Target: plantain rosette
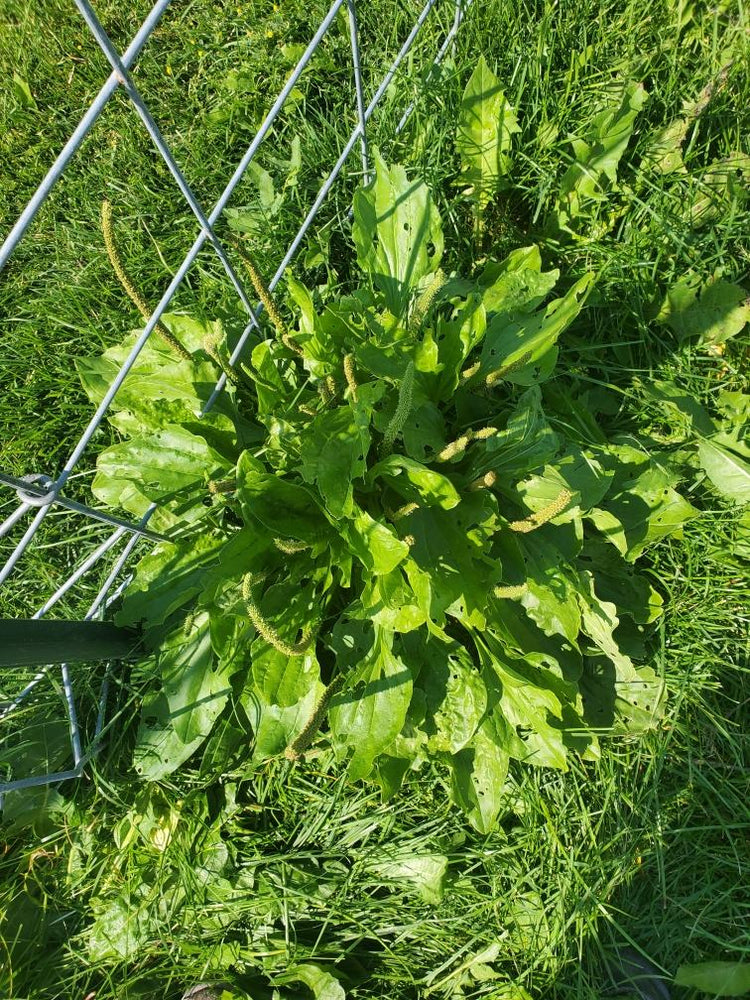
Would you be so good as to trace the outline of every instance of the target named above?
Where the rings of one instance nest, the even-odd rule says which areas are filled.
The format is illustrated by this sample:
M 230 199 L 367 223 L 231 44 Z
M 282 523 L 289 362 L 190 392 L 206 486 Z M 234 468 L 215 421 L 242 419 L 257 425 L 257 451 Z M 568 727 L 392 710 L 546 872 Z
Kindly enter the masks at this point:
M 226 351 L 221 326 L 173 316 L 164 321 L 191 353 L 193 362 L 174 357 L 161 343 L 146 346 L 117 397 L 120 409 L 110 418 L 123 440 L 101 454 L 93 491 L 102 501 L 140 516 L 156 502 L 153 524 L 171 535 L 140 560 L 117 617 L 119 625 L 143 624 L 154 652 L 139 670 L 148 679 L 134 763 L 144 778 L 161 778 L 200 751 L 204 775 L 285 753 L 298 759 L 314 740 L 327 740 L 354 779 L 373 777 L 392 795 L 408 771 L 432 759 L 448 767 L 452 796 L 479 831 L 489 830 L 498 815 L 510 759 L 564 769 L 570 754 L 596 759 L 601 735 L 640 733 L 658 721 L 664 685 L 651 669 L 643 666 L 645 629 L 661 612 L 661 597 L 632 565 L 649 545 L 677 529 L 696 512 L 675 490 L 678 474 L 634 438 L 608 440 L 596 420 L 596 399 L 556 372 L 558 337 L 581 313 L 590 276 L 552 298 L 559 273 L 543 270 L 537 247 L 523 247 L 467 279 L 440 271 L 443 243 L 439 214 L 426 186 L 378 159 L 375 178 L 355 195 L 353 236 L 363 281 L 350 295 L 311 291 L 288 274 L 287 286 L 294 327 L 250 345 L 240 381 L 200 420 Z M 80 365 L 84 386 L 97 402 L 130 346 L 130 341 Z

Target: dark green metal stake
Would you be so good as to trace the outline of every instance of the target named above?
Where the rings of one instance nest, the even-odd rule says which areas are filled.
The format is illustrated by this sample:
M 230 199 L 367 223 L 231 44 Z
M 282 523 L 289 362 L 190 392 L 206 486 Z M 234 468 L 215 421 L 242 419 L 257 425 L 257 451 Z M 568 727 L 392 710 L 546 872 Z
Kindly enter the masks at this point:
M 136 655 L 140 637 L 137 631 L 98 621 L 72 621 L 0 619 L 0 667 L 55 664 L 65 662 L 84 662 L 132 658 Z

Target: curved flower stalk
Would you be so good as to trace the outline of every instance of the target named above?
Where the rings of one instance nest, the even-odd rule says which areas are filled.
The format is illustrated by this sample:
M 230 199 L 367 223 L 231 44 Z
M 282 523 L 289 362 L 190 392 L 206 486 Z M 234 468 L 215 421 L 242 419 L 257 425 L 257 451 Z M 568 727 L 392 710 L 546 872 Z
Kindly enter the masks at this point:
M 571 492 L 564 488 L 552 502 L 540 510 L 523 520 L 511 522 L 510 525 L 511 530 L 521 533 L 527 533 L 535 530 L 549 521 L 563 511 L 571 498 Z
M 273 297 L 256 265 L 246 250 L 237 240 L 233 239 L 232 244 L 235 248 L 251 280 L 252 285 L 272 323 L 280 340 L 289 350 L 298 355 L 303 355 L 302 348 L 290 334 Z
M 531 352 L 527 351 L 513 362 L 502 367 L 486 376 L 485 381 L 486 388 L 493 388 L 498 382 L 527 365 L 531 358 Z
M 323 721 L 332 697 L 343 687 L 344 681 L 343 675 L 338 675 L 325 689 L 310 718 L 300 733 L 285 750 L 285 757 L 289 760 L 295 762 L 300 760 L 305 752 L 309 748 Z
M 382 453 L 385 457 L 390 453 L 397 438 L 403 429 L 412 407 L 414 376 L 414 363 L 410 361 L 405 371 L 399 390 L 399 397 L 396 409 L 386 429 L 382 444 Z
M 207 355 L 218 365 L 220 369 L 230 382 L 235 386 L 241 384 L 237 373 L 222 355 L 219 339 L 215 334 L 207 334 L 203 340 L 203 348 Z
M 354 362 L 354 355 L 348 354 L 344 357 L 343 366 L 345 378 L 351 394 L 353 401 L 357 402 L 357 391 L 358 387 L 356 377 Z
M 527 584 L 521 584 L 519 585 L 513 585 L 497 586 L 493 588 L 493 593 L 496 598 L 503 599 L 516 599 L 521 597 L 527 591 Z
M 136 306 L 146 322 L 150 320 L 152 313 L 147 303 L 132 281 L 123 264 L 115 239 L 111 203 L 106 199 L 102 201 L 101 212 L 101 224 L 108 257 L 116 275 L 127 295 Z M 191 355 L 174 335 L 159 321 L 154 328 L 157 334 L 184 360 L 191 360 Z
M 272 541 L 278 550 L 289 555 L 298 553 L 309 549 L 310 545 L 304 542 L 293 539 L 287 539 L 275 537 Z
M 446 283 L 447 278 L 442 268 L 439 268 L 433 276 L 431 281 L 419 297 L 416 302 L 413 313 L 413 321 L 416 327 L 421 326 L 434 303 L 437 296 Z
M 247 573 L 243 579 L 242 594 L 248 617 L 260 636 L 280 653 L 289 657 L 299 656 L 304 654 L 310 647 L 315 636 L 315 626 L 309 626 L 305 628 L 299 641 L 294 644 L 289 644 L 283 640 L 262 614 L 252 595 L 252 587 L 262 579 L 257 574 Z
M 449 444 L 438 453 L 436 460 L 440 462 L 446 462 L 463 454 L 466 449 L 471 442 L 476 441 L 486 440 L 493 436 L 497 433 L 497 428 L 490 426 L 474 430 L 468 430 L 458 438 Z

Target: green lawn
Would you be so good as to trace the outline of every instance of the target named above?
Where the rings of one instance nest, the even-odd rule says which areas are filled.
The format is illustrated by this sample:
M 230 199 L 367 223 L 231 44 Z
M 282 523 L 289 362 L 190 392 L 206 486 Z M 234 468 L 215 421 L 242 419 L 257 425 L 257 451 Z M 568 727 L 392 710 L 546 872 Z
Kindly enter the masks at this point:
M 342 767 L 324 748 L 296 767 L 279 760 L 214 779 L 196 765 L 157 785 L 138 783 L 129 762 L 141 692 L 126 671 L 113 679 L 112 722 L 103 751 L 77 785 L 63 785 L 36 815 L 37 799 L 8 799 L 9 822 L 0 831 L 0 993 L 13 999 L 174 997 L 201 980 L 226 981 L 237 998 L 385 998 L 590 998 L 605 995 L 607 956 L 630 944 L 671 977 L 682 962 L 750 960 L 749 518 L 696 477 L 688 493 L 701 515 L 646 555 L 649 578 L 665 598 L 666 612 L 649 643 L 649 662 L 666 680 L 670 698 L 661 725 L 644 737 L 605 741 L 601 761 L 574 764 L 567 773 L 517 766 L 507 787 L 507 811 L 495 832 L 480 837 L 448 801 L 448 774 L 437 765 L 414 774 L 386 804 L 372 783 L 347 784 Z M 616 401 L 607 418 L 613 433 L 639 432 L 667 442 L 678 437 L 673 414 L 646 391 L 649 378 L 669 379 L 712 411 L 719 390 L 748 391 L 748 329 L 719 351 L 706 349 L 656 318 L 666 292 L 682 279 L 748 283 L 750 213 L 749 16 L 739 3 L 491 3 L 473 4 L 453 56 L 420 87 L 420 74 L 451 18 L 445 3 L 373 123 L 372 142 L 431 184 L 443 214 L 448 269 L 539 241 L 546 267 L 559 267 L 563 289 L 588 269 L 599 273 L 594 295 L 562 343 L 562 369 Z M 197 230 L 129 106 L 118 96 L 99 122 L 0 280 L 0 314 L 4 322 L 0 393 L 3 472 L 56 471 L 68 456 L 90 412 L 72 361 L 118 341 L 139 319 L 111 273 L 98 225 L 101 200 L 112 200 L 122 254 L 149 302 L 157 301 Z M 203 205 L 211 207 L 326 3 L 232 3 L 174 5 L 143 52 L 135 78 Z M 7 230 L 98 87 L 106 66 L 68 3 L 10 0 L 0 13 L 0 229 Z M 356 119 L 348 95 L 347 26 L 337 24 L 258 159 L 284 195 L 274 207 L 260 205 L 258 181 L 248 176 L 231 204 L 255 206 L 254 245 L 261 269 L 270 272 Z M 507 191 L 493 199 L 482 235 L 473 237 L 469 207 L 457 194 L 453 132 L 461 94 L 481 52 L 501 80 L 519 121 Z M 555 195 L 573 156 L 571 139 L 586 139 L 625 81 L 643 84 L 648 95 L 607 200 L 587 205 L 573 240 L 554 231 Z M 0 595 L 2 614 L 30 613 L 105 531 L 53 514 L 33 551 Z M 348 280 L 352 256 L 347 213 L 360 171 L 356 152 L 294 268 L 309 281 Z M 417 2 L 360 4 L 366 80 L 377 80 L 419 8 Z M 219 267 L 205 249 L 176 301 L 178 309 L 239 324 L 235 302 Z M 126 6 L 106 2 L 98 13 L 118 45 L 131 37 L 149 5 Z M 681 169 L 666 170 L 664 130 L 685 118 Z M 95 453 L 113 439 L 105 426 L 70 491 L 86 502 Z M 63 603 L 61 613 L 78 614 L 96 592 L 96 573 Z M 86 720 L 94 714 L 97 675 L 78 676 Z M 391 137 L 401 109 L 418 93 L 417 111 L 399 139 Z M 295 138 L 300 148 L 300 170 L 284 190 Z M 52 745 L 60 732 L 51 726 L 41 733 Z

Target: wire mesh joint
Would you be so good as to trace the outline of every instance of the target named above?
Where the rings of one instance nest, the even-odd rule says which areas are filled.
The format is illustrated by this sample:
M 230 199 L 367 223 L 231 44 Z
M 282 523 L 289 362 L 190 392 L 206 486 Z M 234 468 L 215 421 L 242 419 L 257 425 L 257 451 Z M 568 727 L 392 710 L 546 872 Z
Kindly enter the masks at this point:
M 16 492 L 20 500 L 25 504 L 36 507 L 42 507 L 51 504 L 56 498 L 56 483 L 52 478 L 44 474 L 28 474 L 21 477 L 22 481 L 31 488 L 16 487 Z

